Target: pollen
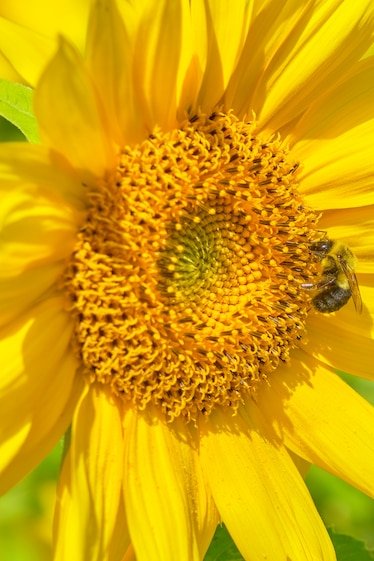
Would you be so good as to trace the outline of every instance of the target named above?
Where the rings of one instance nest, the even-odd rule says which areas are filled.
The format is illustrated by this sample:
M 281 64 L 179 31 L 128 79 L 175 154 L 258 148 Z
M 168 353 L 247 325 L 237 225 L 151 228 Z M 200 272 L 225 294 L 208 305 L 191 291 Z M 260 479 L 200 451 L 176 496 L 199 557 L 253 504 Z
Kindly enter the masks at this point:
M 218 112 L 209 115 L 199 114 L 188 120 L 177 130 L 166 132 L 156 130 L 140 144 L 122 149 L 115 174 L 96 184 L 86 186 L 88 205 L 86 220 L 78 234 L 76 246 L 65 271 L 63 282 L 75 323 L 73 344 L 88 380 L 108 386 L 111 392 L 141 410 L 153 403 L 161 408 L 170 421 L 179 416 L 195 421 L 200 414 L 208 415 L 215 406 L 229 407 L 233 410 L 275 371 L 280 362 L 287 362 L 292 348 L 300 344 L 311 299 L 301 285 L 318 274 L 310 247 L 321 235 L 316 228 L 318 216 L 304 206 L 298 187 L 297 172 L 299 164 L 290 159 L 287 149 L 278 138 L 265 138 L 255 133 L 255 123 L 240 121 L 234 114 Z

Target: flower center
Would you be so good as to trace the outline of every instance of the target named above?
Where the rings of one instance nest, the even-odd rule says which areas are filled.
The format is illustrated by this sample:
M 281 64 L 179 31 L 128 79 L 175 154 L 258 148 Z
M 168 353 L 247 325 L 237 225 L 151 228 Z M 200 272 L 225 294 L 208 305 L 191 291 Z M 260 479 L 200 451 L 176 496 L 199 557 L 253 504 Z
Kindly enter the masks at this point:
M 310 297 L 301 285 L 317 276 L 318 268 L 309 247 L 322 236 L 316 229 L 317 215 L 304 207 L 297 185 L 297 164 L 288 160 L 287 151 L 278 140 L 256 137 L 254 124 L 238 120 L 234 114 L 217 113 L 194 116 L 178 130 L 165 133 L 157 130 L 138 146 L 123 148 L 115 176 L 99 185 L 86 187 L 89 205 L 86 221 L 79 233 L 75 251 L 70 260 L 64 279 L 76 320 L 74 344 L 89 379 L 110 386 L 112 392 L 142 409 L 151 402 L 160 406 L 170 420 L 180 415 L 193 420 L 201 413 L 207 414 L 217 405 L 235 407 L 283 361 L 287 361 L 291 350 L 303 335 L 305 321 L 310 305 Z

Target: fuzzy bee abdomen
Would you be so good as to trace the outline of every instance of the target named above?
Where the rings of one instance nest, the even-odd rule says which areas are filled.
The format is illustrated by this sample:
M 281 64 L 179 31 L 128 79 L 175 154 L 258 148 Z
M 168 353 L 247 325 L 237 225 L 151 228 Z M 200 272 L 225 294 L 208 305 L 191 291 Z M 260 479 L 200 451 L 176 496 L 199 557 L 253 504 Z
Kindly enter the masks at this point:
M 322 291 L 313 297 L 312 303 L 316 310 L 323 313 L 328 313 L 337 311 L 345 305 L 349 300 L 351 296 L 351 290 L 349 289 L 343 288 L 335 284 L 334 286 Z

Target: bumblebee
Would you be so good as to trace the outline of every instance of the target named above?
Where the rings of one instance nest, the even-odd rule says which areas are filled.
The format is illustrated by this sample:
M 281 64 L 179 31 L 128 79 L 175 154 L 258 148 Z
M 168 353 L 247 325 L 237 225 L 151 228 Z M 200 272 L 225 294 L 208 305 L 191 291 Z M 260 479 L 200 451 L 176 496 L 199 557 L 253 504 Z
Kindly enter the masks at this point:
M 316 283 L 304 283 L 302 288 L 317 290 L 316 294 L 312 300 L 312 304 L 317 311 L 324 313 L 329 313 L 337 311 L 345 305 L 351 297 L 358 313 L 362 313 L 362 301 L 358 284 L 354 269 L 356 258 L 347 246 L 340 242 L 327 239 L 311 244 L 311 250 L 316 257 L 320 260 L 322 267 L 322 278 L 320 282 Z

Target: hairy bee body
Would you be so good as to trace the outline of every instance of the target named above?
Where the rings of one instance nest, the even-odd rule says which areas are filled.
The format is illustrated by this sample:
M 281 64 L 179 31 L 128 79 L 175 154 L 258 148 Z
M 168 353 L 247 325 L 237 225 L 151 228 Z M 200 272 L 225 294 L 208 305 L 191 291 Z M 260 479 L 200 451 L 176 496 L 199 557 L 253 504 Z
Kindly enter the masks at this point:
M 329 288 L 321 291 L 312 299 L 312 303 L 315 309 L 320 312 L 325 313 L 329 313 L 337 311 L 347 303 L 351 297 L 351 290 L 349 289 L 342 288 L 337 285 L 334 285 Z
M 347 304 L 351 297 L 352 297 L 356 310 L 360 313 L 362 310 L 362 303 L 357 280 L 354 270 L 355 262 L 355 257 L 349 248 L 345 245 L 339 242 L 327 239 L 312 244 L 311 250 L 321 262 L 322 268 L 322 276 L 321 281 L 316 284 L 311 283 L 302 285 L 306 288 L 318 290 L 312 301 L 314 308 L 318 311 L 324 313 L 329 313 L 337 311 Z

